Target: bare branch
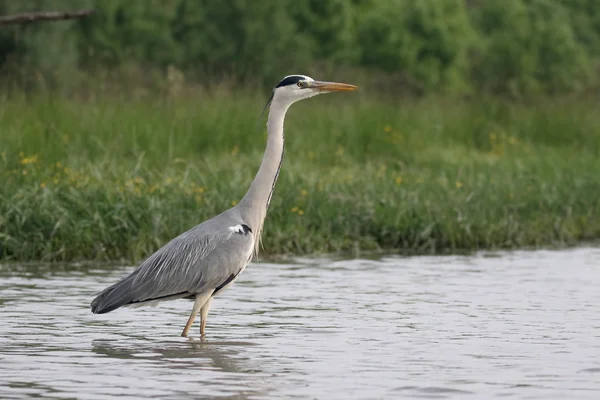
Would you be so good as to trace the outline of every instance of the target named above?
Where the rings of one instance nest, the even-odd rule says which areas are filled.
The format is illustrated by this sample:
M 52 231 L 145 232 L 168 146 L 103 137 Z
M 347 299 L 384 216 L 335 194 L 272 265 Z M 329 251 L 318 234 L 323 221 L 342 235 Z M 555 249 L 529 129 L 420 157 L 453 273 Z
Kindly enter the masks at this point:
M 0 25 L 4 25 L 17 24 L 38 21 L 50 21 L 74 19 L 88 16 L 94 13 L 94 10 L 79 10 L 81 11 L 65 12 L 54 12 L 50 11 L 46 12 L 34 12 L 26 13 L 4 16 L 0 16 Z

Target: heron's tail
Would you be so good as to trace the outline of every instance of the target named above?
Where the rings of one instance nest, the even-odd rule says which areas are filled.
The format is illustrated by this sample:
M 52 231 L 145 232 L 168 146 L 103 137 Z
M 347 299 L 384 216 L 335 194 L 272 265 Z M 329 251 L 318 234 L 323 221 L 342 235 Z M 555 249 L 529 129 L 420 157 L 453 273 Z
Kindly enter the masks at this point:
M 132 290 L 132 284 L 135 274 L 132 274 L 113 285 L 107 288 L 97 295 L 97 296 L 91 303 L 91 311 L 96 314 L 100 314 L 107 313 L 128 304 L 132 302 L 134 298 L 134 294 Z

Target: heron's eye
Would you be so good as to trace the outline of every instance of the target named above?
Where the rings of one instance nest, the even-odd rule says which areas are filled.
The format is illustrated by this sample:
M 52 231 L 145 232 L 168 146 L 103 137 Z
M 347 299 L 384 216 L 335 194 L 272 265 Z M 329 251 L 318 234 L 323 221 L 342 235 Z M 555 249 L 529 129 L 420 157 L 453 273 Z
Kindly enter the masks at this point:
M 298 87 L 302 87 L 304 86 L 304 82 L 303 81 L 299 81 L 297 84 Z

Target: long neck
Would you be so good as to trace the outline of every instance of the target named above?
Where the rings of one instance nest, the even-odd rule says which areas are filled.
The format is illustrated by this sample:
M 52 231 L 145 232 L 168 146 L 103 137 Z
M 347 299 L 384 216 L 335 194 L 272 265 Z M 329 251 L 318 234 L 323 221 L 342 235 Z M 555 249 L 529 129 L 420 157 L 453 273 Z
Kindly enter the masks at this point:
M 263 224 L 283 159 L 284 149 L 284 135 L 283 131 L 285 115 L 289 106 L 287 103 L 278 101 L 274 99 L 269 111 L 267 126 L 267 130 L 268 136 L 266 148 L 259 170 L 248 191 L 238 205 L 242 218 L 247 221 L 258 239 L 262 230 Z

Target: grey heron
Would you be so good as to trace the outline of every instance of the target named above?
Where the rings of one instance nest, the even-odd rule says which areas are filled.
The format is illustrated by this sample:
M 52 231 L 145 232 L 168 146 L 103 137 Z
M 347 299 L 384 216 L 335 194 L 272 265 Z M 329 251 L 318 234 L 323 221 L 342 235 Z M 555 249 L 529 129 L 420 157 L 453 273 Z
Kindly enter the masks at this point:
M 124 306 L 136 306 L 155 305 L 163 301 L 179 299 L 190 299 L 194 301 L 191 313 L 181 335 L 186 337 L 198 313 L 201 317 L 200 334 L 204 337 L 208 313 L 214 296 L 220 293 L 240 275 L 258 252 L 259 244 L 266 214 L 280 170 L 284 152 L 284 118 L 289 107 L 296 102 L 322 93 L 356 90 L 356 86 L 342 83 L 317 81 L 305 75 L 288 75 L 277 84 L 266 106 L 270 105 L 267 123 L 267 143 L 261 165 L 249 189 L 240 202 L 231 208 L 177 236 L 150 256 L 129 275 L 99 293 L 91 303 L 92 312 L 98 314 L 106 313 Z

